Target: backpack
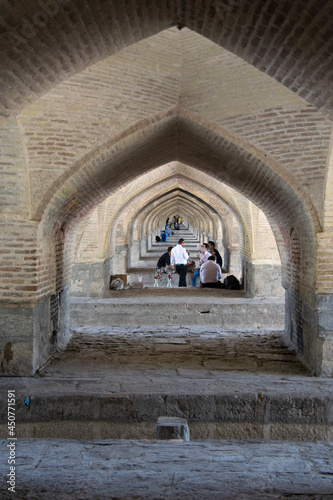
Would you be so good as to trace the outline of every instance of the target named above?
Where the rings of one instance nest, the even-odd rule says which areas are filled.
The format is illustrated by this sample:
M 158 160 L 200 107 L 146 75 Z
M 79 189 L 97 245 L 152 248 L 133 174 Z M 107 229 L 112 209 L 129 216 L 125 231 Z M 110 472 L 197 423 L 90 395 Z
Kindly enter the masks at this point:
M 238 290 L 242 288 L 241 287 L 240 283 L 237 278 L 233 275 L 230 275 L 226 277 L 223 282 L 225 286 L 226 289 L 234 290 Z

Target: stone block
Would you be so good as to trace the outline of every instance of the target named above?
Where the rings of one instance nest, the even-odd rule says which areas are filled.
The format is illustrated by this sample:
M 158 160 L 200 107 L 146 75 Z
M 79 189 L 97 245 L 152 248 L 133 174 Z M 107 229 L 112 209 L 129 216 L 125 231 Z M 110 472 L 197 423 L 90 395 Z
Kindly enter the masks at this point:
M 186 441 L 190 441 L 190 434 L 188 425 L 187 420 L 182 418 L 176 417 L 169 417 L 163 416 L 158 418 L 156 429 L 156 438 L 160 440 L 170 440 L 174 439 Z
M 316 297 L 316 302 L 318 313 L 318 327 L 319 335 L 323 337 L 333 337 L 333 314 L 332 316 L 333 310 L 333 294 L 318 294 Z

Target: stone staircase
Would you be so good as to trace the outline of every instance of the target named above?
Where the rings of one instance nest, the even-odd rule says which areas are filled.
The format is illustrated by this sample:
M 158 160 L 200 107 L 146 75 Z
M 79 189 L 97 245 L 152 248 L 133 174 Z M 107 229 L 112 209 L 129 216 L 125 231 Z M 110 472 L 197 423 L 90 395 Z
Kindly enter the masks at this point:
M 71 325 L 72 337 L 66 349 L 56 355 L 34 378 L 14 380 L 18 401 L 24 401 L 27 394 L 31 400 L 29 411 L 21 402 L 17 408 L 17 437 L 92 439 L 154 439 L 156 423 L 160 416 L 184 418 L 188 421 L 192 440 L 220 439 L 293 440 L 331 440 L 333 435 L 332 417 L 333 399 L 333 385 L 331 381 L 311 378 L 287 343 L 284 336 L 284 300 L 280 297 L 248 297 L 243 290 L 207 289 L 191 287 L 190 274 L 187 288 L 178 288 L 178 275 L 174 275 L 174 288 L 153 288 L 153 276 L 158 257 L 183 236 L 187 242 L 186 247 L 195 256 L 201 243 L 188 230 L 182 229 L 164 243 L 154 243 L 141 258 L 142 268 L 130 269 L 130 275 L 136 277 L 140 274 L 147 287 L 109 290 L 104 298 L 71 297 Z
M 7 389 L 15 390 L 17 401 L 17 419 L 16 434 L 18 438 L 107 439 L 154 439 L 157 420 L 161 416 L 184 418 L 189 424 L 191 440 L 224 439 L 252 440 L 331 441 L 333 434 L 332 416 L 333 394 L 333 380 L 310 377 L 295 355 L 285 344 L 282 332 L 274 329 L 264 329 L 206 326 L 126 326 L 121 327 L 89 326 L 73 328 L 73 336 L 65 351 L 56 354 L 37 376 L 29 378 L 0 379 L 2 423 L 5 419 Z M 5 438 L 7 429 L 5 422 L 0 427 Z M 29 408 L 23 403 L 28 395 L 30 400 Z

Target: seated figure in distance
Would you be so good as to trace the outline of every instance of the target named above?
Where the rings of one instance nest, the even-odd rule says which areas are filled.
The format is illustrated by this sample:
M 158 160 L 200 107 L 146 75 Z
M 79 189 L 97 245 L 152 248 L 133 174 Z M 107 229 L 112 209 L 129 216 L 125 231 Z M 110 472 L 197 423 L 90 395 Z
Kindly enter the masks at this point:
M 214 255 L 211 255 L 206 262 L 201 265 L 200 270 L 200 279 L 202 287 L 211 288 L 223 288 L 223 284 L 220 280 L 222 277 L 221 267 L 216 263 Z
M 169 245 L 167 252 L 162 255 L 159 259 L 157 265 L 157 269 L 158 269 L 165 273 L 168 271 L 168 266 L 170 266 L 170 259 L 172 247 L 170 246 Z

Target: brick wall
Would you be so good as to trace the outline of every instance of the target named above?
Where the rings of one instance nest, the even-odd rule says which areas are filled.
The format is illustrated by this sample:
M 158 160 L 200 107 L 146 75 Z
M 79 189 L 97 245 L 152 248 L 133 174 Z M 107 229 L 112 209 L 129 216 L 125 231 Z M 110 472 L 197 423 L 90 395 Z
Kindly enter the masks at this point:
M 332 17 L 332 3 L 328 0 L 310 2 L 303 0 L 282 3 L 275 0 L 253 0 L 220 2 L 216 0 L 189 0 L 185 3 L 180 0 L 158 1 L 110 2 L 106 0 L 49 0 L 41 3 L 37 0 L 19 0 L 13 4 L 8 3 L 3 6 L 1 28 L 1 88 L 10 88 L 9 95 L 3 95 L 1 111 L 4 116 L 26 107 L 27 103 L 88 66 L 136 42 L 180 23 L 242 58 L 256 68 L 272 77 L 320 108 L 332 110 L 332 98 L 329 86 L 332 75 L 332 67 L 326 64 L 331 60 L 330 40 L 330 21 Z
M 316 270 L 318 291 L 332 293 L 332 281 L 327 279 L 330 261 L 331 173 L 329 167 L 332 97 L 331 33 L 332 3 L 326 0 L 320 3 L 303 0 L 281 3 L 271 0 L 221 2 L 200 0 L 157 2 L 122 2 L 70 0 L 48 0 L 43 5 L 37 0 L 20 0 L 2 6 L 0 28 L 0 92 L 2 200 L 2 235 L 0 247 L 1 291 L 3 300 L 32 301 L 53 295 L 52 318 L 57 321 L 57 297 L 69 282 L 76 228 L 82 227 L 94 208 L 104 236 L 92 243 L 92 232 L 84 236 L 85 245 L 93 244 L 92 253 L 105 254 L 105 242 L 111 222 L 117 220 L 120 207 L 130 199 L 129 182 L 134 180 L 141 195 L 155 182 L 153 170 L 175 160 L 200 172 L 198 183 L 225 200 L 239 216 L 244 232 L 244 253 L 257 252 L 266 229 L 254 236 L 261 226 L 260 219 L 255 226 L 247 198 L 263 211 L 275 235 L 281 256 L 284 286 L 292 293 L 294 330 L 298 331 L 304 319 L 300 312 L 305 302 L 312 308 Z M 115 209 L 100 204 L 112 193 Z M 200 224 L 209 232 L 213 226 L 200 215 Z M 170 28 L 178 23 L 184 23 L 191 30 Z M 316 264 L 315 236 L 318 232 L 318 260 Z M 158 210 L 154 215 L 154 225 L 162 218 Z M 129 219 L 124 216 L 122 223 L 130 229 Z M 215 201 L 221 214 L 226 206 Z M 325 178 L 329 181 L 325 201 Z M 138 179 L 151 170 L 151 177 Z

